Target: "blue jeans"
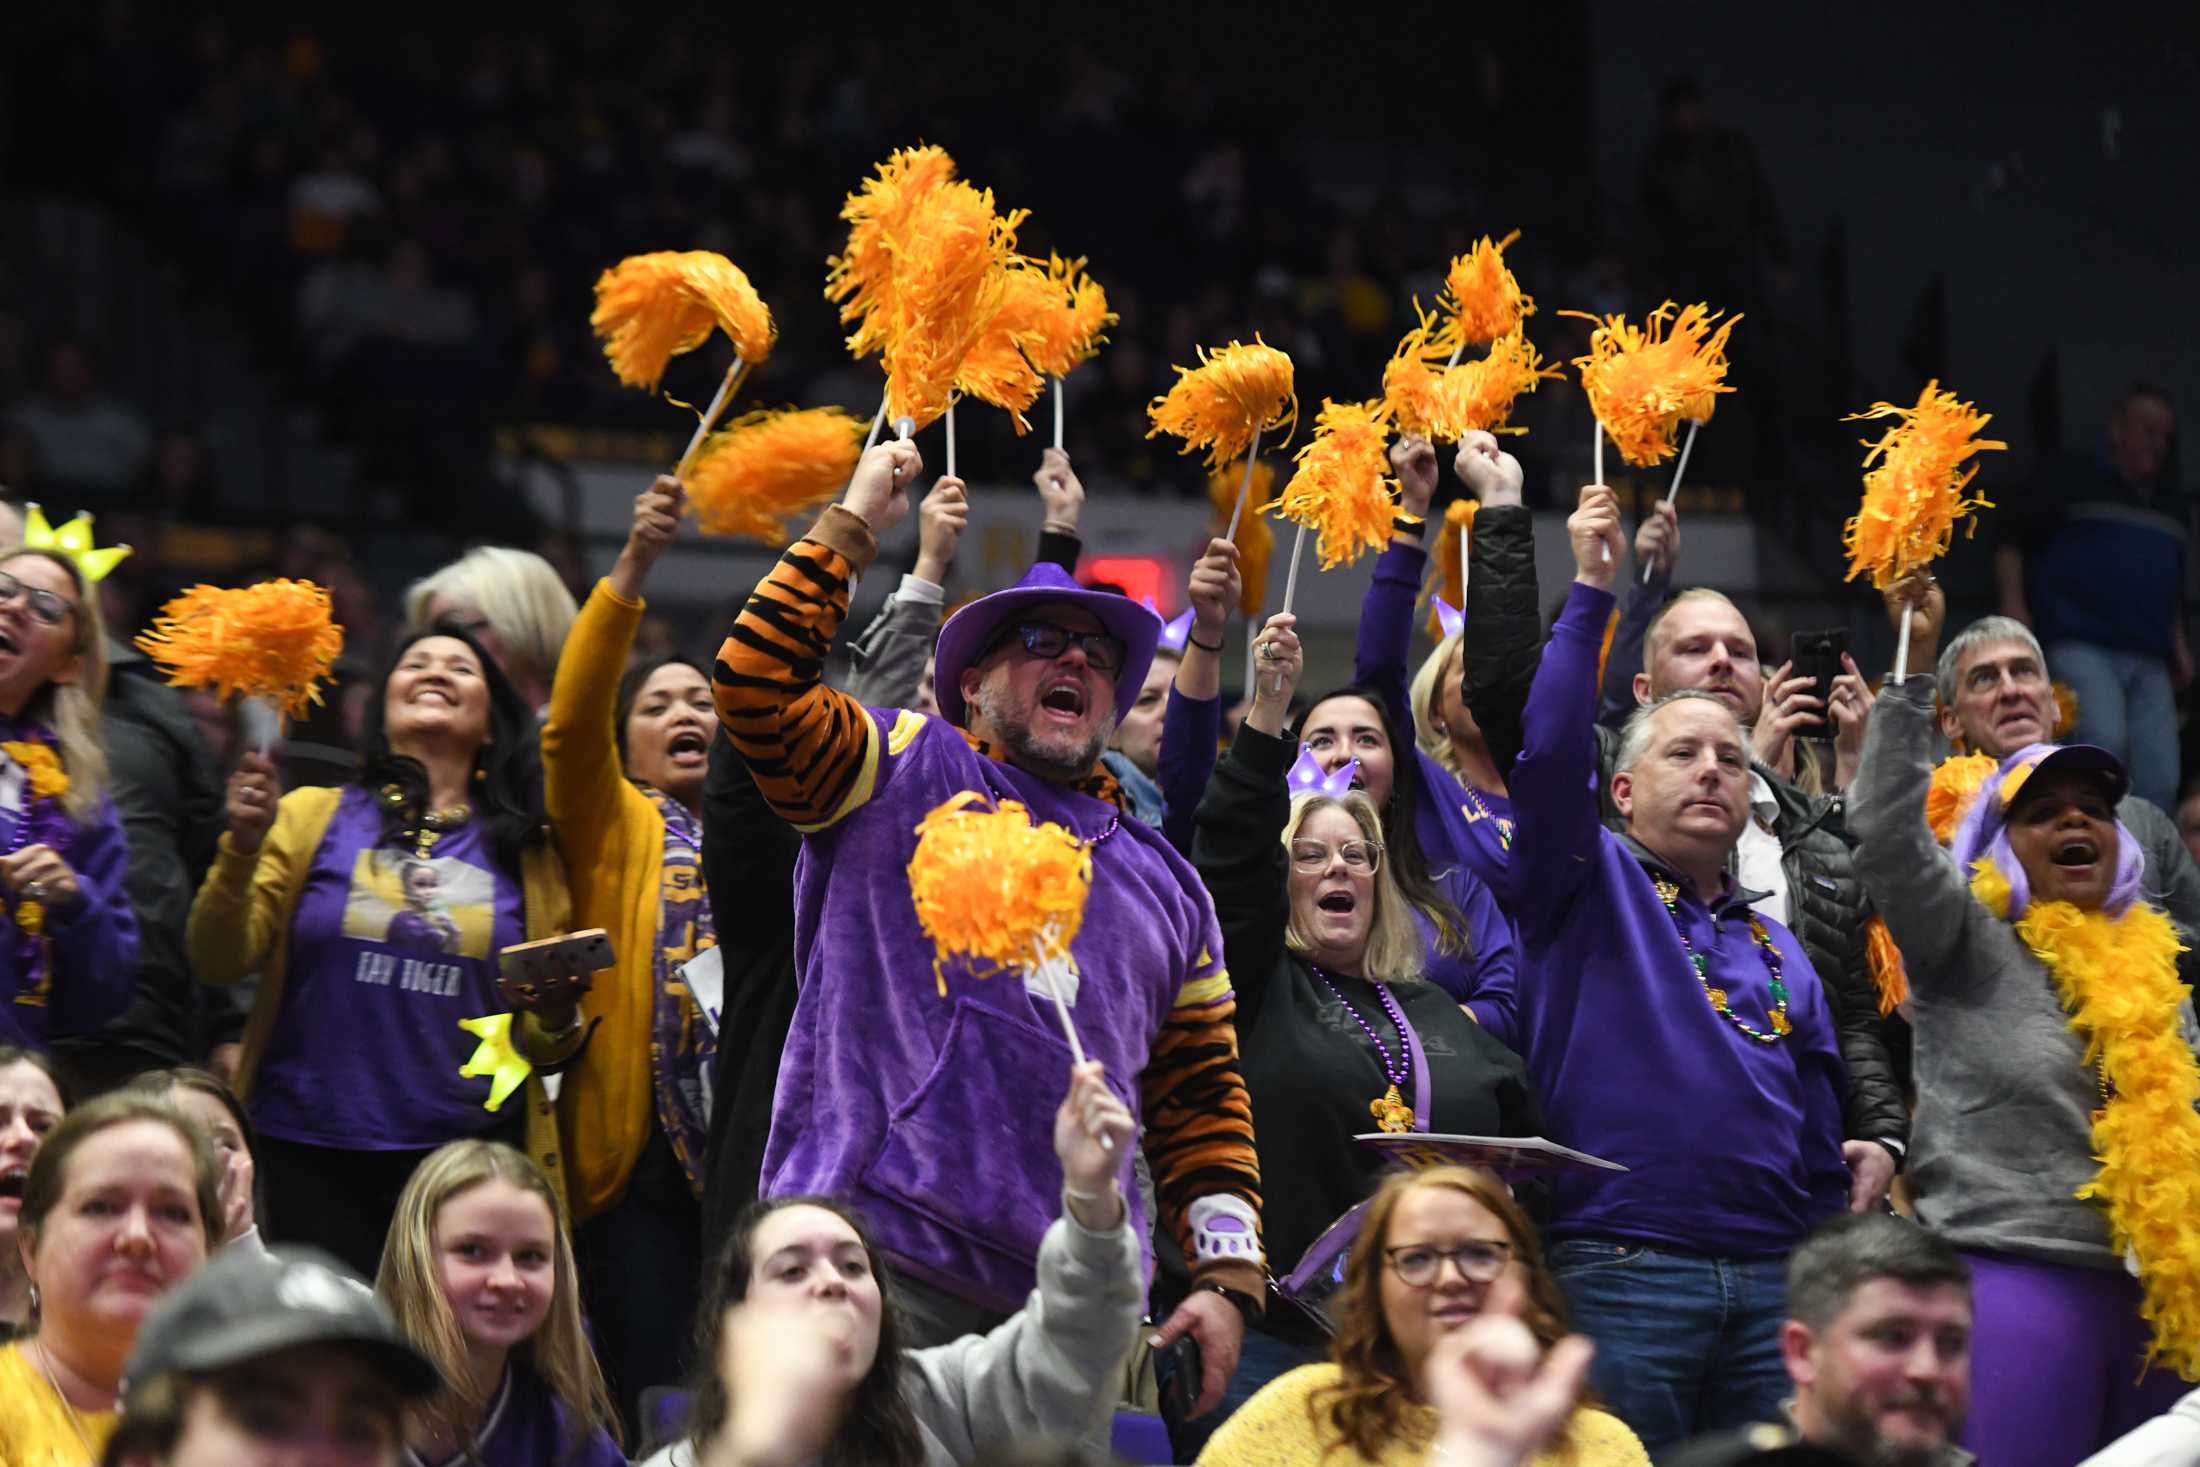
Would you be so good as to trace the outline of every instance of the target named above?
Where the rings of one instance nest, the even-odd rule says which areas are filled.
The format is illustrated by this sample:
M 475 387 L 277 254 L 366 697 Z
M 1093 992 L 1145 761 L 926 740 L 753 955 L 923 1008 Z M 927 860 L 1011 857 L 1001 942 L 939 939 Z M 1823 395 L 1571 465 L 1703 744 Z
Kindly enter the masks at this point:
M 1597 1345 L 1591 1383 L 1607 1408 L 1629 1423 L 1653 1455 L 1674 1443 L 1711 1431 L 1778 1419 L 1781 1403 L 1792 1391 L 1777 1339 L 1785 1314 L 1784 1260 L 1716 1258 L 1649 1247 L 1619 1239 L 1571 1239 L 1554 1244 L 1550 1261 L 1578 1329 Z
M 1294 1369 L 1326 1357 L 1322 1354 L 1309 1352 L 1292 1343 L 1250 1327 L 1245 1331 L 1240 1357 L 1220 1404 L 1204 1416 L 1188 1420 L 1177 1419 L 1164 1407 L 1164 1416 L 1177 1463 L 1192 1463 L 1220 1425 L 1271 1381 Z M 1270 1308 L 1289 1309 L 1289 1305 L 1280 1300 L 1270 1300 Z M 1165 1403 L 1169 1392 L 1162 1391 Z
M 2067 684 L 2078 698 L 2078 717 L 2068 739 L 2104 747 L 2126 763 L 2133 793 L 2172 813 L 2176 807 L 2180 750 L 2174 697 L 2166 664 L 2163 658 L 2105 648 L 2091 643 L 2059 640 L 2047 648 L 2051 675 Z

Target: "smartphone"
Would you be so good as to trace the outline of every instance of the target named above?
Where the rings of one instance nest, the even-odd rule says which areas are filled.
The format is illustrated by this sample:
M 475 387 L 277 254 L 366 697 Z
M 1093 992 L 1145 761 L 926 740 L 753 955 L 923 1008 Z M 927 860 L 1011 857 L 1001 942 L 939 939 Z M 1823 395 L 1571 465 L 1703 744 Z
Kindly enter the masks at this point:
M 1821 700 L 1830 700 L 1834 679 L 1844 674 L 1843 658 L 1847 651 L 1847 631 L 1844 626 L 1823 630 L 1794 632 L 1791 639 L 1791 676 L 1798 678 L 1808 677 L 1815 680 L 1808 693 Z M 1830 719 L 1821 711 L 1811 722 L 1797 725 L 1798 736 L 1823 739 L 1833 737 L 1834 730 Z
M 591 973 L 613 966 L 614 956 L 608 933 L 601 928 L 581 930 L 546 939 L 506 947 L 500 951 L 500 969 L 503 982 L 529 998 L 536 986 L 546 980 L 563 979 L 568 973 L 579 973 L 578 992 L 586 993 L 591 985 Z
M 1189 1420 L 1202 1392 L 1203 1362 L 1197 1339 L 1187 1333 L 1156 1353 L 1154 1363 L 1164 1418 L 1180 1422 Z

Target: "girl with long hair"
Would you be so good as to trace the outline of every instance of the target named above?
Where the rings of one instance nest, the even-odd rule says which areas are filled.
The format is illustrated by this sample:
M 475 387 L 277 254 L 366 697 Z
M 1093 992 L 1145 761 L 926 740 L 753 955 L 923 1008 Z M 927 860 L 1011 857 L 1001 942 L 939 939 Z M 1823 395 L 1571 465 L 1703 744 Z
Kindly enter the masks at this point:
M 16 1045 L 0 1043 L 0 1341 L 18 1334 L 30 1319 L 29 1282 L 18 1245 L 21 1210 L 31 1165 L 44 1140 L 65 1115 L 67 1095 L 58 1072 L 47 1057 Z
M 22 549 L 0 560 L 0 1040 L 43 1051 L 52 1037 L 93 1031 L 127 1004 L 137 968 L 138 928 L 124 889 L 127 848 L 119 817 L 108 792 L 107 763 L 99 738 L 99 709 L 107 679 L 104 630 L 95 587 L 74 558 L 58 550 Z
M 376 1279 L 376 1291 L 413 1344 L 438 1366 L 447 1388 L 411 1414 L 406 1439 L 415 1462 L 505 1467 L 569 1464 L 573 1467 L 624 1467 L 608 1393 L 583 1328 L 575 1263 L 563 1203 L 543 1172 L 517 1150 L 499 1143 L 472 1139 L 443 1146 L 417 1167 L 397 1203 Z
M 502 948 L 569 930 L 564 874 L 544 831 L 539 756 L 531 713 L 493 662 L 466 634 L 431 630 L 403 640 L 370 695 L 364 768 L 352 784 L 278 792 L 272 762 L 248 753 L 228 784 L 228 831 L 191 911 L 186 944 L 200 980 L 225 985 L 257 972 L 261 986 L 245 1031 L 237 1084 L 261 1136 L 259 1156 L 275 1240 L 317 1245 L 367 1275 L 380 1253 L 382 1228 L 414 1165 L 445 1141 L 485 1135 L 524 1144 L 559 1184 L 557 1125 L 539 1077 L 578 1049 L 584 1032 L 572 985 L 539 984 L 533 992 L 502 993 L 497 959 Z M 407 866 L 436 871 L 439 903 L 457 930 L 456 952 L 402 942 Z M 494 1092 L 493 1065 L 472 1063 L 480 1042 L 461 1022 L 501 1017 L 516 1003 L 509 1039 L 535 1067 L 516 1094 Z
M 1313 1467 L 1325 1463 L 1420 1464 L 1438 1433 L 1428 1374 L 1443 1337 L 1467 1328 L 1500 1300 L 1515 1311 L 1543 1352 L 1550 1352 L 1568 1335 L 1564 1300 L 1545 1261 L 1535 1228 L 1501 1181 L 1477 1170 L 1449 1166 L 1392 1174 L 1374 1195 L 1346 1264 L 1342 1286 L 1330 1301 L 1338 1323 L 1329 1361 L 1302 1367 L 1273 1381 L 1218 1430 L 1198 1459 L 1202 1467 Z M 1649 1459 L 1639 1439 L 1614 1415 L 1581 1403 L 1552 1441 L 1529 1459 L 1530 1467 L 1646 1467 Z

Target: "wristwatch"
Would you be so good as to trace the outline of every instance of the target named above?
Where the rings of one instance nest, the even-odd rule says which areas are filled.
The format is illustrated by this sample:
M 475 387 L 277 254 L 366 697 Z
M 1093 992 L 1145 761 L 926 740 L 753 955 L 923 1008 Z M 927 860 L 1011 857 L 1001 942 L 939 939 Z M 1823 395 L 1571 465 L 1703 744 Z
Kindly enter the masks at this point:
M 1219 1295 L 1235 1307 L 1243 1319 L 1250 1325 L 1262 1315 L 1259 1304 L 1241 1291 L 1216 1282 L 1207 1281 L 1194 1284 L 1194 1292 L 1209 1292 Z

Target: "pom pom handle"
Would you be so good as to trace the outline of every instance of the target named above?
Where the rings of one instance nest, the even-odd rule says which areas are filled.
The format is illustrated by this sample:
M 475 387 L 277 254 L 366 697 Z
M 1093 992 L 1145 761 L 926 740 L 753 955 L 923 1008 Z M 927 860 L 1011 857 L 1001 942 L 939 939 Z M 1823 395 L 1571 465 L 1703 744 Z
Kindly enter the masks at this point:
M 1293 550 L 1288 568 L 1285 592 L 1282 607 L 1283 614 L 1289 614 L 1293 606 L 1297 578 L 1308 527 L 1304 522 L 1299 522 L 1294 541 Z
M 895 419 L 894 427 L 898 441 L 908 441 L 912 439 L 915 428 L 914 418 L 908 415 L 903 415 Z
M 1605 487 L 1604 460 L 1604 448 L 1605 434 L 1601 421 L 1595 421 L 1593 428 L 1593 482 L 1598 487 Z M 1599 549 L 1604 562 L 1609 564 L 1610 558 L 1609 544 L 1600 544 Z
M 673 477 L 684 480 L 710 431 L 715 425 L 746 371 L 746 364 L 741 355 L 737 353 L 675 467 Z
M 863 453 L 876 445 L 884 423 L 888 401 L 883 395 L 880 405 L 872 421 L 863 445 Z
M 1261 432 L 1260 425 L 1255 424 L 1245 463 L 1245 469 L 1240 489 L 1225 537 L 1235 545 L 1238 528 L 1247 502 L 1259 451 Z
M 1674 503 L 1683 479 L 1697 434 L 1703 422 L 1698 419 L 1690 419 L 1687 433 L 1683 441 L 1675 471 L 1662 503 L 1670 505 Z M 1652 573 L 1652 566 L 1646 564 L 1643 569 L 1642 584 L 1649 585 Z
M 246 737 L 259 754 L 270 755 L 282 734 L 284 722 L 282 708 L 277 700 L 263 696 L 247 695 L 239 700 L 239 719 Z
M 1065 411 L 1063 378 L 1058 375 L 1052 378 L 1053 391 L 1052 395 L 1054 438 L 1054 447 L 1058 450 L 1064 450 Z

